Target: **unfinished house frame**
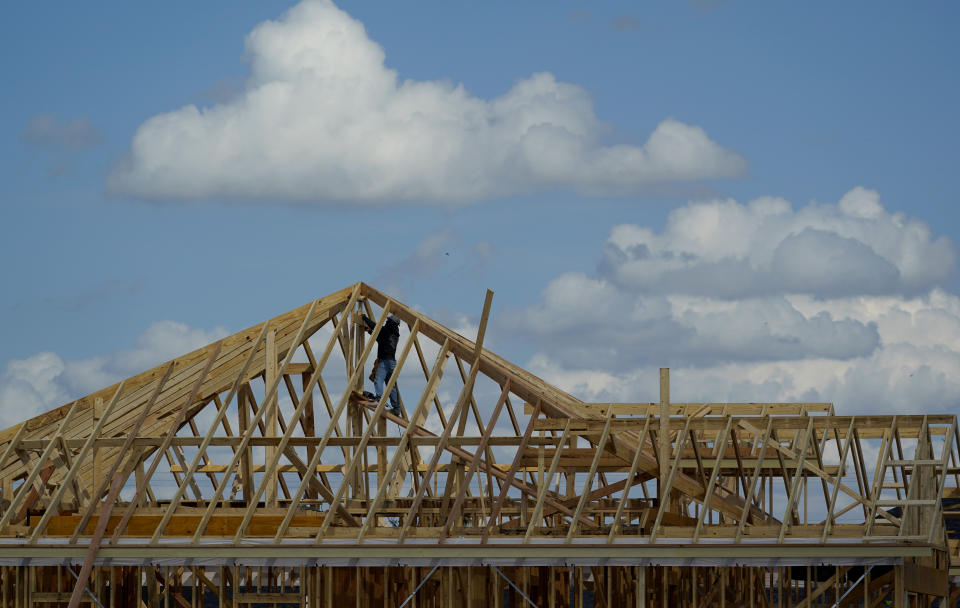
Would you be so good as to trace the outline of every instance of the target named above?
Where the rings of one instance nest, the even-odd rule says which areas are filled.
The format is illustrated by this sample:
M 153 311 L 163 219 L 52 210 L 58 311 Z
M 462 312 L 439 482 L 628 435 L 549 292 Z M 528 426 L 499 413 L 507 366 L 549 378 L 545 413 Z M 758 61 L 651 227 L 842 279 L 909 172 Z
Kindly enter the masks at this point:
M 0 432 L 0 605 L 5 606 L 310 606 L 511 607 L 658 606 L 801 608 L 816 606 L 956 606 L 960 589 L 950 578 L 960 572 L 953 517 L 960 517 L 960 438 L 955 415 L 838 416 L 830 403 L 673 403 L 668 369 L 661 370 L 659 400 L 648 403 L 585 403 L 483 348 L 492 295 L 487 293 L 475 342 L 361 282 Z M 385 396 L 374 402 L 361 394 L 375 357 L 375 340 L 390 313 L 405 326 Z M 404 415 L 389 414 L 386 396 L 399 386 Z M 364 331 L 362 313 L 376 321 L 371 335 Z

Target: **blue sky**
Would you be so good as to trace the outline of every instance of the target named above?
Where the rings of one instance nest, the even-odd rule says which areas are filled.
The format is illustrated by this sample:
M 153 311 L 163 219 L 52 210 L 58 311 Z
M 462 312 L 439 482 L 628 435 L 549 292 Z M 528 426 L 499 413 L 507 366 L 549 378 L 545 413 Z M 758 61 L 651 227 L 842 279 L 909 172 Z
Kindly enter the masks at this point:
M 0 103 L 0 187 L 4 227 L 0 334 L 0 407 L 11 422 L 22 408 L 40 411 L 127 372 L 118 354 L 136 352 L 157 362 L 362 279 L 454 326 L 475 325 L 485 287 L 496 290 L 491 343 L 504 355 L 588 399 L 649 399 L 655 391 L 655 367 L 670 364 L 686 381 L 687 399 L 835 399 L 841 408 L 956 410 L 960 314 L 954 244 L 960 240 L 955 188 L 960 9 L 955 4 L 703 2 L 668 3 L 357 3 L 218 2 L 44 6 L 26 2 L 5 7 L 0 68 L 8 92 Z M 329 36 L 345 27 L 354 32 L 335 44 Z M 293 93 L 277 102 L 276 88 Z M 196 106 L 196 121 L 181 109 Z

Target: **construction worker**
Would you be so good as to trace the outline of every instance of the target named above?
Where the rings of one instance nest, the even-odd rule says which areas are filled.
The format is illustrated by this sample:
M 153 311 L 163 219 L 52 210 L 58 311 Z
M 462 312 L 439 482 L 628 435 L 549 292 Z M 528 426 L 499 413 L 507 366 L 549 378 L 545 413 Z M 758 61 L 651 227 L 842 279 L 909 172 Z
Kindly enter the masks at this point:
M 375 390 L 374 399 L 379 400 L 382 396 L 385 384 L 390 378 L 396 367 L 396 351 L 399 339 L 399 318 L 392 314 L 387 319 L 377 337 L 377 357 L 372 374 Z M 402 412 L 400 407 L 398 390 L 395 383 L 389 397 L 390 405 L 390 412 L 399 417 Z M 371 333 L 376 325 L 372 319 L 364 314 L 363 319 L 367 333 Z

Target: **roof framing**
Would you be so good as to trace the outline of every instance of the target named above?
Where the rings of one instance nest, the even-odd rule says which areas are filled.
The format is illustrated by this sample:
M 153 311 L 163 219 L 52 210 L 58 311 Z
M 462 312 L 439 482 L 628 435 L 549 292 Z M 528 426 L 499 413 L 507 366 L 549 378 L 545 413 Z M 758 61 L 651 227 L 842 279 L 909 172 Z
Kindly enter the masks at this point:
M 671 403 L 669 370 L 662 370 L 660 400 L 647 403 L 586 403 L 487 350 L 483 343 L 493 293 L 484 300 L 478 337 L 474 342 L 366 284 L 357 283 L 0 432 L 0 562 L 60 559 L 93 563 L 135 559 L 137 550 L 158 558 L 223 559 L 227 555 L 333 564 L 343 560 L 401 563 L 415 555 L 430 561 L 496 563 L 507 555 L 534 563 L 597 563 L 601 560 L 763 560 L 775 555 L 796 565 L 827 557 L 834 563 L 873 563 L 959 549 L 947 530 L 956 514 L 943 499 L 960 499 L 960 437 L 955 415 L 838 416 L 830 403 Z M 397 314 L 406 328 L 391 385 L 401 389 L 403 416 L 388 413 L 385 397 L 371 402 L 360 395 L 374 359 L 374 341 L 388 314 Z M 365 334 L 361 314 L 377 319 L 372 337 Z

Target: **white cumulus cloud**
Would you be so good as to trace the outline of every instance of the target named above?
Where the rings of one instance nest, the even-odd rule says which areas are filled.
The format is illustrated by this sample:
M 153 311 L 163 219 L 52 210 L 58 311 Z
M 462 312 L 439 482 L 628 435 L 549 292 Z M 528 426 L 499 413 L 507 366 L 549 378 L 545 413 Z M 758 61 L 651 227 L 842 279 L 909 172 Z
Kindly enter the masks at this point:
M 460 83 L 405 80 L 385 65 L 385 51 L 368 37 L 362 24 L 326 0 L 304 0 L 275 21 L 260 23 L 246 38 L 252 71 L 243 91 L 230 101 L 201 109 L 192 105 L 147 119 L 134 133 L 128 160 L 108 177 L 108 188 L 115 193 L 155 199 L 229 198 L 276 201 L 379 203 L 398 201 L 447 204 L 557 187 L 607 194 L 637 193 L 666 182 L 734 177 L 746 171 L 743 157 L 713 142 L 701 128 L 669 118 L 660 122 L 643 145 L 603 145 L 602 136 L 607 127 L 596 117 L 589 93 L 576 85 L 557 81 L 549 72 L 522 78 L 505 94 L 489 100 L 471 95 Z
M 550 356 L 564 366 L 573 369 L 588 361 L 602 369 L 621 371 L 646 363 L 670 363 L 689 366 L 701 366 L 718 362 L 788 360 L 823 357 L 840 358 L 868 355 L 880 344 L 880 338 L 873 324 L 846 318 L 836 318 L 825 310 L 804 314 L 782 296 L 744 299 L 734 302 L 704 297 L 638 294 L 627 291 L 606 280 L 570 272 L 553 279 L 543 291 L 543 301 L 508 318 L 506 322 L 518 332 L 532 337 L 540 344 L 549 348 Z
M 835 204 L 811 204 L 795 211 L 787 200 L 765 198 L 742 204 L 730 200 L 693 203 L 673 212 L 661 233 L 640 225 L 614 226 L 604 248 L 596 276 L 566 272 L 547 283 L 539 303 L 513 314 L 506 323 L 530 339 L 541 349 L 529 362 L 530 370 L 587 400 L 656 400 L 657 367 L 673 367 L 672 397 L 679 401 L 833 401 L 842 412 L 955 411 L 960 400 L 960 298 L 940 285 L 953 270 L 955 250 L 945 237 L 935 238 L 925 223 L 884 209 L 876 192 L 857 187 Z
M 228 334 L 225 328 L 217 327 L 208 331 L 172 321 L 160 321 L 152 324 L 136 338 L 134 347 L 107 355 L 65 360 L 54 352 L 42 352 L 27 358 L 7 361 L 0 375 L 0 428 L 5 428 L 103 388 L 109 385 L 222 338 Z
M 762 198 L 743 204 L 728 199 L 690 204 L 671 213 L 664 231 L 658 234 L 643 226 L 621 224 L 612 229 L 599 267 L 600 275 L 629 290 L 733 298 L 789 293 L 835 297 L 853 294 L 919 293 L 939 284 L 954 267 L 955 253 L 952 243 L 944 236 L 934 238 L 927 224 L 899 213 L 888 212 L 880 205 L 878 192 L 858 187 L 845 194 L 837 204 L 810 204 L 796 211 L 784 199 Z

